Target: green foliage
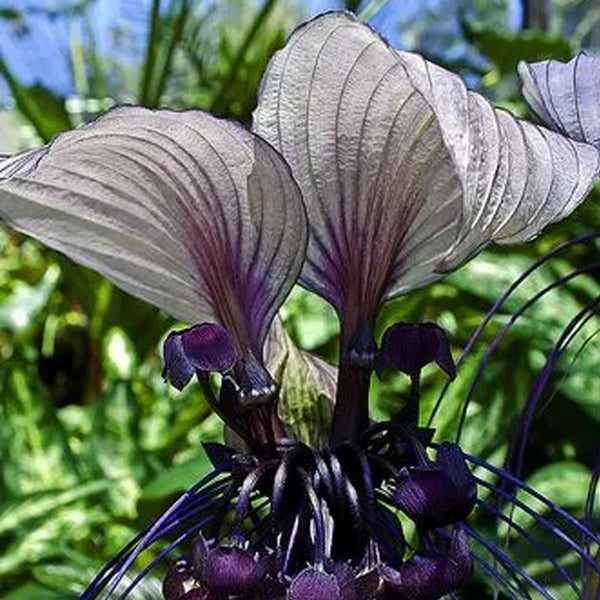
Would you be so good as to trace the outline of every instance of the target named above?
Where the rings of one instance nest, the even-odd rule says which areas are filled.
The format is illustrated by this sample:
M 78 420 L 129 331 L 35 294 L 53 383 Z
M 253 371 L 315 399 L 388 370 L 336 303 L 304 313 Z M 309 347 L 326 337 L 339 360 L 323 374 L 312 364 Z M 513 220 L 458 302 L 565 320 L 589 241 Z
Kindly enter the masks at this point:
M 504 32 L 489 28 L 482 27 L 468 22 L 463 22 L 463 30 L 466 40 L 476 46 L 483 55 L 487 57 L 502 76 L 515 73 L 517 64 L 520 60 L 532 62 L 553 58 L 559 60 L 569 60 L 573 54 L 570 42 L 560 37 L 533 30 L 514 33 Z
M 7 83 L 18 108 L 35 129 L 40 138 L 44 141 L 48 141 L 57 134 L 72 128 L 72 124 L 64 105 L 64 99 L 58 97 L 49 90 L 39 85 L 27 87 L 22 85 L 13 76 L 2 59 L 0 57 L 0 75 Z

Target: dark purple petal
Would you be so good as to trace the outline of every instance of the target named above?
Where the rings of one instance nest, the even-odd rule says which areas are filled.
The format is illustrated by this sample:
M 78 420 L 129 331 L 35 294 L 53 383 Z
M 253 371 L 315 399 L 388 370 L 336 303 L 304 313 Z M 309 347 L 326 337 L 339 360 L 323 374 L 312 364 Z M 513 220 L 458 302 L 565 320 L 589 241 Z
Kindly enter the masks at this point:
M 238 357 L 232 338 L 224 328 L 216 324 L 204 323 L 193 327 L 183 332 L 178 332 L 181 336 L 183 349 L 186 355 L 195 368 L 202 371 L 217 371 L 223 373 L 231 369 Z
M 436 600 L 466 584 L 472 576 L 473 568 L 473 560 L 469 550 L 467 536 L 463 530 L 455 530 L 447 553 L 434 556 L 422 556 L 418 554 L 405 563 L 397 570 L 387 566 L 382 566 L 380 573 L 385 583 L 385 591 L 390 600 Z
M 163 361 L 164 365 L 162 374 L 163 378 L 168 381 L 179 390 L 182 390 L 189 382 L 195 373 L 195 369 L 187 357 L 183 348 L 181 334 L 174 332 L 169 334 L 163 345 Z
M 342 600 L 341 592 L 336 575 L 328 574 L 311 567 L 308 567 L 299 573 L 292 582 L 289 589 L 287 600 Z
M 369 600 L 374 597 L 379 586 L 379 576 L 376 570 L 373 569 L 357 576 L 356 579 L 356 591 L 358 600 Z
M 232 338 L 224 328 L 216 324 L 204 323 L 182 331 L 170 333 L 165 342 L 163 350 L 164 360 L 164 369 L 163 374 L 176 388 L 181 390 L 189 381 L 196 371 L 215 371 L 223 373 L 231 369 L 237 360 L 238 356 Z
M 420 527 L 429 528 L 446 525 L 465 519 L 472 510 L 476 501 L 476 483 L 458 446 L 447 443 L 440 446 L 435 466 L 429 467 L 411 467 L 402 469 L 398 482 L 398 486 L 393 495 L 393 503 Z
M 340 592 L 340 600 L 363 600 L 363 597 L 359 597 L 359 592 L 357 584 L 357 579 L 353 568 L 348 563 L 340 561 L 333 563 L 329 570 L 336 578 Z
M 218 442 L 203 442 L 202 446 L 213 466 L 218 469 L 224 470 L 229 470 L 233 463 L 233 458 L 237 452 L 236 450 Z
M 450 523 L 454 520 L 447 509 L 456 503 L 456 489 L 449 477 L 441 469 L 425 468 L 402 469 L 401 476 L 398 481 L 398 486 L 393 495 L 393 503 L 418 525 L 427 528 Z
M 444 442 L 438 447 L 436 461 L 436 465 L 448 475 L 454 484 L 459 494 L 464 498 L 471 498 L 474 505 L 474 503 L 477 491 L 475 478 L 468 467 L 464 454 L 458 445 L 448 442 Z
M 452 380 L 456 373 L 456 367 L 450 351 L 450 346 L 445 333 L 440 327 L 432 323 L 418 323 L 414 324 L 398 323 L 387 329 L 382 340 L 380 354 L 378 358 L 377 370 L 381 374 L 391 371 L 400 371 L 411 375 L 417 373 L 426 365 L 434 361 Z
M 183 558 L 169 564 L 162 586 L 162 592 L 165 600 L 179 600 L 185 592 L 185 585 L 193 582 L 193 567 L 187 559 Z
M 265 562 L 258 560 L 253 554 L 246 550 L 233 546 L 220 546 L 209 551 L 203 566 L 203 580 L 212 591 L 228 594 L 245 594 L 251 592 L 260 582 L 265 572 Z
M 287 588 L 286 584 L 278 579 L 268 574 L 264 579 L 261 586 L 263 592 L 263 596 L 265 599 L 282 600 L 286 598 Z

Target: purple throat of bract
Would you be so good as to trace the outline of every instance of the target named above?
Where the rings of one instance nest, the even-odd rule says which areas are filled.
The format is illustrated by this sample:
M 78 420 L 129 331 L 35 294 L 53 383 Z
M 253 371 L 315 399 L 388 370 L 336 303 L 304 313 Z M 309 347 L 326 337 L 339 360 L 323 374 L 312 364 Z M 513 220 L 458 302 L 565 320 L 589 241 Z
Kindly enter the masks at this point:
M 79 599 L 159 598 L 161 591 L 148 583 L 159 572 L 164 600 L 338 600 L 472 598 L 489 590 L 497 598 L 553 600 L 559 583 L 571 598 L 598 599 L 600 539 L 593 519 L 598 467 L 593 474 L 584 520 L 576 518 L 520 479 L 529 432 L 559 358 L 597 311 L 599 300 L 592 301 L 570 321 L 550 354 L 518 421 L 504 469 L 461 450 L 460 439 L 475 387 L 498 345 L 521 315 L 556 289 L 599 268 L 598 264 L 576 270 L 547 285 L 513 313 L 487 349 L 465 398 L 455 441 L 439 440 L 430 424 L 444 397 L 443 392 L 427 424 L 422 423 L 421 373 L 431 362 L 453 381 L 482 331 L 528 277 L 577 244 L 595 244 L 596 233 L 567 243 L 531 266 L 495 303 L 456 364 L 446 334 L 436 323 L 394 323 L 376 337 L 376 323 L 385 302 L 443 278 L 491 244 L 517 244 L 536 237 L 546 225 L 566 217 L 585 199 L 599 172 L 600 60 L 582 54 L 568 64 L 549 62 L 519 66 L 526 98 L 544 126 L 517 119 L 468 89 L 457 76 L 415 54 L 397 51 L 350 13 L 332 11 L 300 26 L 272 59 L 263 78 L 252 130 L 197 110 L 180 111 L 117 107 L 96 121 L 59 137 L 43 148 L 0 159 L 0 218 L 9 226 L 98 271 L 118 286 L 193 327 L 170 333 L 164 344 L 164 378 L 179 390 L 195 380 L 226 426 L 228 444 L 204 444 L 214 469 L 180 497 L 101 569 Z M 338 367 L 295 347 L 276 313 L 296 282 L 331 303 L 341 323 Z M 386 377 L 400 372 L 411 389 L 402 409 L 387 422 L 374 422 L 368 412 L 371 377 Z M 539 562 L 552 570 L 552 582 L 522 564 L 512 549 L 516 539 L 532 548 Z M 331 400 L 331 415 L 309 406 L 310 423 L 292 409 L 321 397 L 317 387 Z

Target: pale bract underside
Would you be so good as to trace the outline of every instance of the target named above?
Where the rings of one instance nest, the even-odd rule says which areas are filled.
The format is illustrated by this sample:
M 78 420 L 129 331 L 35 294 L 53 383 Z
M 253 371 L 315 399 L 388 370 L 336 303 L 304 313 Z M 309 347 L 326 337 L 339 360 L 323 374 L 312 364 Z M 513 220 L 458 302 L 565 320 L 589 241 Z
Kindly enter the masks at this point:
M 373 31 L 348 13 L 334 12 L 317 18 L 297 28 L 284 48 L 274 56 L 264 77 L 254 121 L 254 130 L 273 144 L 288 161 L 302 191 L 309 215 L 310 233 L 308 257 L 300 280 L 340 308 L 352 287 L 359 288 L 358 296 L 381 295 L 388 298 L 421 286 L 461 264 L 489 242 L 517 243 L 534 237 L 545 225 L 565 217 L 584 199 L 597 172 L 599 160 L 597 149 L 519 119 L 494 107 L 480 95 L 468 90 L 460 78 L 415 54 L 395 51 Z
M 600 143 L 600 57 L 589 56 L 585 52 L 581 52 L 566 64 L 555 60 L 547 60 L 534 63 L 519 62 L 518 69 L 523 85 L 523 95 L 534 112 L 547 126 L 572 138 L 599 147 Z
M 116 108 L 89 126 L 61 135 L 47 147 L 0 161 L 0 218 L 12 227 L 34 237 L 83 264 L 100 272 L 125 290 L 188 322 L 220 321 L 239 344 L 260 351 L 269 323 L 293 284 L 302 265 L 306 241 L 306 217 L 300 194 L 285 162 L 267 143 L 239 126 L 198 111 L 152 111 L 135 107 Z

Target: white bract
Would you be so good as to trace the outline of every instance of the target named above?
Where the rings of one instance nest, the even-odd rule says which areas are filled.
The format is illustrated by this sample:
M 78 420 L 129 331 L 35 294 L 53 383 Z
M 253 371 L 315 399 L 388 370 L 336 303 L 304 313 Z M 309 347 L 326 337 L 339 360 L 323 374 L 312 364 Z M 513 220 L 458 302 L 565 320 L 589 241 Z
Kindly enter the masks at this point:
M 458 266 L 490 242 L 516 243 L 531 239 L 550 223 L 566 217 L 586 196 L 600 166 L 597 148 L 515 118 L 507 111 L 494 108 L 483 96 L 467 90 L 461 78 L 413 53 L 394 51 L 378 34 L 347 13 L 330 13 L 300 26 L 272 60 L 263 81 L 253 130 L 273 144 L 289 163 L 301 189 L 309 213 L 310 239 L 307 259 L 300 281 L 327 298 L 349 322 L 372 317 L 383 300 L 422 286 Z M 359 309 L 361 317 L 348 316 Z

